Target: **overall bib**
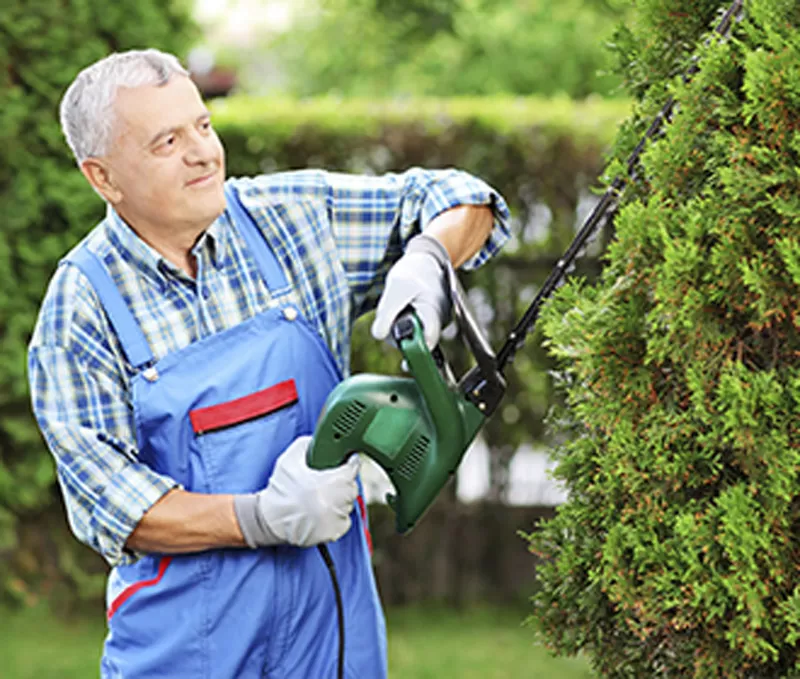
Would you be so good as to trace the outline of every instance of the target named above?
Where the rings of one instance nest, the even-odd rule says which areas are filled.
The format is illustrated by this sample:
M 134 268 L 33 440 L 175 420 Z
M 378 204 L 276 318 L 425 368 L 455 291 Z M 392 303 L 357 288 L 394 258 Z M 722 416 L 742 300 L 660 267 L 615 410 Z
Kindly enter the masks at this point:
M 271 308 L 233 327 L 200 340 L 155 362 L 142 332 L 100 259 L 83 247 L 70 259 L 86 274 L 97 293 L 131 364 L 138 370 L 132 380 L 132 396 L 140 461 L 181 483 L 185 489 L 202 493 L 251 493 L 267 486 L 278 455 L 299 435 L 311 434 L 328 393 L 342 379 L 332 356 L 319 335 L 287 300 L 290 289 L 277 260 L 229 184 L 226 188 L 229 215 L 243 236 L 271 294 Z M 339 635 L 333 583 L 318 550 L 283 545 L 259 549 L 221 549 L 186 555 L 148 554 L 133 564 L 115 567 L 109 577 L 107 596 L 109 630 L 101 663 L 102 678 L 241 679 L 324 679 L 336 677 Z M 361 496 L 351 516 L 354 525 L 344 537 L 328 546 L 335 564 L 344 603 L 346 677 L 382 679 L 387 674 L 385 627 L 371 566 L 363 501 Z

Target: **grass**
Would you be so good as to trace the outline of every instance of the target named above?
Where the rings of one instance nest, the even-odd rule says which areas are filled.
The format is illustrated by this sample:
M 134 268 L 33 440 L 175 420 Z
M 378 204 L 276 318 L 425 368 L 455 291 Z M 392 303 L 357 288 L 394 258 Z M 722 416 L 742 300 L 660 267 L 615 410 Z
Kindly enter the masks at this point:
M 528 612 L 515 609 L 480 608 L 457 612 L 447 609 L 427 609 L 415 607 L 408 609 L 395 609 L 387 611 L 390 679 L 438 679 L 456 677 L 462 679 L 589 679 L 593 676 L 586 661 L 574 658 L 553 658 L 541 647 L 533 644 L 533 631 L 521 624 Z
M 461 612 L 440 608 L 412 608 L 390 609 L 387 613 L 389 648 L 390 679 L 426 679 L 454 677 L 461 679 L 587 679 L 591 677 L 587 663 L 579 659 L 553 659 L 542 649 L 533 645 L 531 630 L 520 626 L 525 613 L 518 610 L 481 607 Z M 47 608 L 42 605 L 22 610 L 0 609 L 0 655 L 3 679 L 90 679 L 98 676 L 99 655 L 105 630 L 101 614 L 94 618 L 79 617 L 62 620 L 51 615 Z
M 0 609 L 0 655 L 2 666 L 0 674 L 4 679 L 90 679 L 99 677 L 99 656 L 105 632 L 102 613 L 95 619 L 77 617 L 64 620 L 52 616 L 44 605 L 14 610 Z

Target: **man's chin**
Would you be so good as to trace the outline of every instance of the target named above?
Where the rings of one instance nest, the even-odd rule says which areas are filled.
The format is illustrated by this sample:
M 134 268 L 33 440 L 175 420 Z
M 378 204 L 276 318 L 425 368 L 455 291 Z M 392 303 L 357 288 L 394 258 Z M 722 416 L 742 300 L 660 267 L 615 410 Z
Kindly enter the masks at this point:
M 187 211 L 196 215 L 198 220 L 210 224 L 226 211 L 226 201 L 224 191 L 222 185 L 220 184 L 217 191 L 211 191 L 189 197 L 187 204 Z
M 190 191 L 190 200 L 197 200 L 207 204 L 216 204 L 221 205 L 223 210 L 226 202 L 223 177 L 220 175 L 207 185 L 201 185 L 197 191 Z

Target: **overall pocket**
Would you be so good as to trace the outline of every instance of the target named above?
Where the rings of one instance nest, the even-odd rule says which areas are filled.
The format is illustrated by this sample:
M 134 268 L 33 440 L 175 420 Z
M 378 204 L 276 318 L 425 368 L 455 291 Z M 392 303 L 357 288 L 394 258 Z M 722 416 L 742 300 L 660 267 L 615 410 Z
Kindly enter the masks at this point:
M 109 578 L 107 596 L 107 618 L 109 622 L 126 602 L 142 590 L 158 587 L 165 575 L 172 560 L 171 556 L 164 555 L 159 557 L 155 556 L 146 556 L 134 565 L 115 569 Z M 142 592 L 140 599 L 147 598 L 151 592 Z
M 113 569 L 109 577 L 107 591 L 107 613 L 109 633 L 105 642 L 103 661 L 103 676 L 146 677 L 202 677 L 207 650 L 204 629 L 207 614 L 203 592 L 207 585 L 204 565 L 207 561 L 207 555 L 167 555 L 151 554 L 143 557 L 135 563 Z M 182 649 L 180 672 L 169 673 L 175 662 L 175 649 Z
M 242 493 L 259 491 L 266 486 L 278 455 L 297 437 L 298 421 L 298 394 L 294 380 L 290 379 L 247 395 L 190 411 L 189 415 L 209 491 L 215 493 Z

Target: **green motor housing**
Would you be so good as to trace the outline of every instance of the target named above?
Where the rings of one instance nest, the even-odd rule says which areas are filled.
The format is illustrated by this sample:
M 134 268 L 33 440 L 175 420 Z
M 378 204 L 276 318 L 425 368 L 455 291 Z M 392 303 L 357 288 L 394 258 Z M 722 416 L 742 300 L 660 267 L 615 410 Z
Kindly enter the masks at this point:
M 320 416 L 307 458 L 309 466 L 318 469 L 332 468 L 342 464 L 353 453 L 364 453 L 384 469 L 397 492 L 386 497 L 396 516 L 396 528 L 399 533 L 407 533 L 427 510 L 459 465 L 468 447 L 485 421 L 485 415 L 444 377 L 424 341 L 421 324 L 413 313 L 402 315 L 395 325 L 395 335 L 413 378 L 360 374 L 346 379 L 331 392 Z

